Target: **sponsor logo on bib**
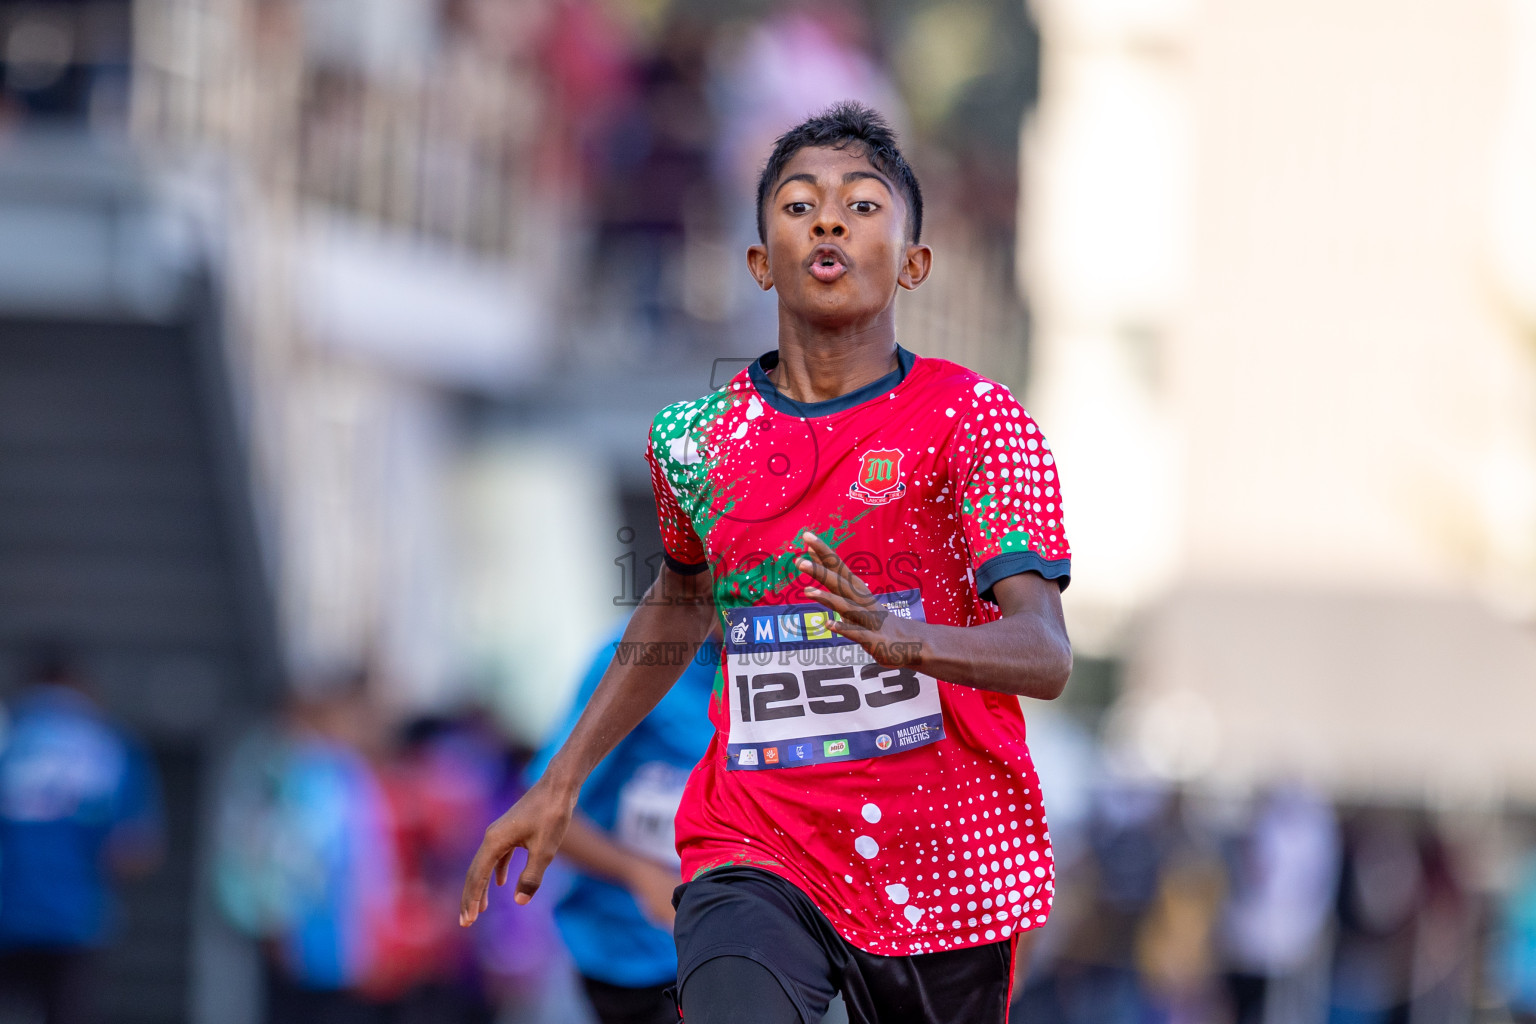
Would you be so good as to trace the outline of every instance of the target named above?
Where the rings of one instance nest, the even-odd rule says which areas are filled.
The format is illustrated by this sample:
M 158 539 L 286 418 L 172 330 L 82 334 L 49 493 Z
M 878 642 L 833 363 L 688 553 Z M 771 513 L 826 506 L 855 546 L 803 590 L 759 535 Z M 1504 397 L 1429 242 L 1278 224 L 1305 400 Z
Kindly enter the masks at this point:
M 924 744 L 931 741 L 930 729 L 927 723 L 914 723 L 913 725 L 897 730 L 898 745 L 904 747 Z

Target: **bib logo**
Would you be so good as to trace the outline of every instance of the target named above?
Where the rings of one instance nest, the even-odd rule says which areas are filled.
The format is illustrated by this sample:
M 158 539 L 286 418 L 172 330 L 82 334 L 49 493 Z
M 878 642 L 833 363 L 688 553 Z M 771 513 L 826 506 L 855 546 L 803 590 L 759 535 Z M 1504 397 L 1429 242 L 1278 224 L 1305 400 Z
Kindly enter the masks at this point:
M 862 457 L 857 480 L 850 486 L 849 495 L 868 505 L 882 505 L 902 497 L 906 489 L 905 483 L 901 481 L 901 465 L 904 453 L 895 449 L 867 451 Z
M 731 634 L 731 639 L 734 644 L 745 644 L 748 627 L 748 621 L 744 618 L 732 627 Z

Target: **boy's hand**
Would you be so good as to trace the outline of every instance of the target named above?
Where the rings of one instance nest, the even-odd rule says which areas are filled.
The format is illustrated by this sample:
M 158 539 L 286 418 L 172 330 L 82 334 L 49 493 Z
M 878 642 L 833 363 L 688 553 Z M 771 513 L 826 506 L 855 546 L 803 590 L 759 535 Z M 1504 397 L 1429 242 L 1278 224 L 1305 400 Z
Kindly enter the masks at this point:
M 505 885 L 513 853 L 519 846 L 528 852 L 527 862 L 517 881 L 514 898 L 518 904 L 527 904 L 539 888 L 544 872 L 557 851 L 572 818 L 575 798 L 541 779 L 507 811 L 489 826 L 468 870 L 461 898 L 459 922 L 464 928 L 470 926 L 489 905 L 489 883 L 493 870 L 498 885 Z
M 626 883 L 643 914 L 654 924 L 670 931 L 675 921 L 675 909 L 672 903 L 673 892 L 682 880 L 676 871 L 637 857 Z
M 806 595 L 839 615 L 830 625 L 831 630 L 859 644 L 880 664 L 894 667 L 920 664 L 922 644 L 920 623 L 892 614 L 881 604 L 863 581 L 853 573 L 838 555 L 814 533 L 807 531 L 800 536 L 806 553 L 796 560 L 796 566 L 819 585 L 806 588 Z

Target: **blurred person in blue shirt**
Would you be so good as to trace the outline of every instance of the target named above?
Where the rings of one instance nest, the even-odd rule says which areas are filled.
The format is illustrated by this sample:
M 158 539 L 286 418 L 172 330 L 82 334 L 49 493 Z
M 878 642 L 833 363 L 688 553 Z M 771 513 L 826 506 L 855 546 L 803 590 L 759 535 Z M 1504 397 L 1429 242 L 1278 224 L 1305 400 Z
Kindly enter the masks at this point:
M 277 1024 L 370 1024 L 384 1018 L 389 993 L 382 991 L 385 946 L 394 935 L 401 881 L 390 806 L 369 752 L 378 745 L 378 725 L 363 672 L 343 671 L 314 677 L 290 696 L 281 728 L 259 730 L 236 748 L 222 780 L 215 878 L 218 901 L 233 924 L 264 943 L 266 978 L 266 1019 Z
M 35 652 L 28 685 L 13 702 L 10 730 L 0 755 L 0 1004 L 0 1014 L 21 1012 L 52 1024 L 70 1024 L 88 1019 L 92 953 L 110 939 L 114 922 L 113 878 L 144 873 L 157 864 L 162 847 L 162 824 L 157 781 L 149 758 L 88 696 L 67 652 L 51 646 Z
M 356 1017 L 369 1016 L 353 1007 L 378 967 L 380 947 L 396 897 L 398 874 L 387 799 L 359 735 L 370 715 L 362 692 L 346 692 L 310 702 L 296 727 L 279 786 L 278 862 L 286 877 L 285 926 L 279 934 L 282 967 L 292 987 L 290 1004 L 274 1020 L 325 1020 L 342 1016 L 341 1006 Z
M 688 775 L 701 758 L 714 731 L 706 712 L 719 665 L 719 641 L 715 632 L 683 669 L 679 680 L 655 708 L 588 777 L 577 803 L 577 812 L 561 846 L 561 855 L 579 872 L 555 908 L 555 920 L 581 976 L 584 990 L 603 1024 L 676 1024 L 679 1018 L 670 989 L 675 983 L 677 966 L 672 932 L 672 893 L 681 882 L 674 836 L 674 819 Z M 597 651 L 564 719 L 527 770 L 529 785 L 539 777 L 567 738 L 614 656 L 623 633 L 621 625 Z
M 1513 884 L 1506 890 L 1500 910 L 1500 925 L 1493 945 L 1493 974 L 1502 985 L 1512 1018 L 1519 1024 L 1536 1024 L 1536 845 L 1523 852 L 1514 866 Z

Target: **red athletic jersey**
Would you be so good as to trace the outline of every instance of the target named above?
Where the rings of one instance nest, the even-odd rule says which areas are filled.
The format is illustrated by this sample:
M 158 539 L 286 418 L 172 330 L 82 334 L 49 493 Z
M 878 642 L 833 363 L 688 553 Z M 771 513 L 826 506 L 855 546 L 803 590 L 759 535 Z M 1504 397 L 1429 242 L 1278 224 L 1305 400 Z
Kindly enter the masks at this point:
M 653 422 L 648 452 L 667 561 L 680 572 L 710 571 L 727 642 L 709 711 L 717 734 L 690 778 L 676 822 L 685 879 L 722 864 L 748 864 L 776 873 L 801 888 L 848 941 L 874 954 L 930 953 L 1004 939 L 1046 921 L 1053 893 L 1053 860 L 1019 700 L 881 665 L 827 628 L 828 613 L 803 594 L 809 580 L 792 565 L 803 530 L 818 533 L 895 613 L 961 627 L 999 618 L 991 587 L 1000 578 L 1030 570 L 1066 585 L 1070 568 L 1055 462 L 1037 426 L 1006 388 L 956 364 L 899 351 L 899 369 L 862 389 L 825 403 L 798 403 L 780 393 L 766 377 L 778 354 L 766 354 L 714 394 L 666 407 Z

